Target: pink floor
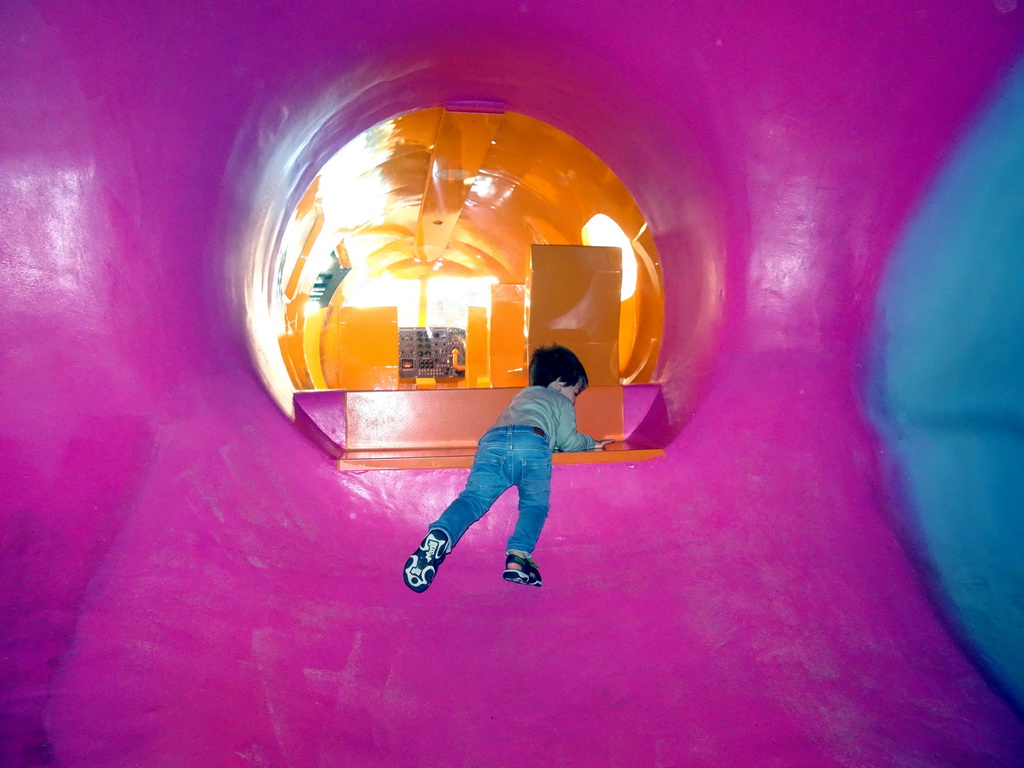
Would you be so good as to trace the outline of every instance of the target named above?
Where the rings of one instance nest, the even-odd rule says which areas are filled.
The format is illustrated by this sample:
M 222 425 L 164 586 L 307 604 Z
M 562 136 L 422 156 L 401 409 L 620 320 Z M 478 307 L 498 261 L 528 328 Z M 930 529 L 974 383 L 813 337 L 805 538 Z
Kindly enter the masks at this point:
M 863 415 L 861 389 L 868 328 L 887 255 L 938 167 L 1024 47 L 1024 19 L 1012 0 L 697 2 L 480 3 L 469 0 L 153 3 L 13 1 L 0 8 L 0 431 L 2 534 L 0 541 L 0 766 L 502 766 L 507 765 L 777 768 L 1013 766 L 1024 764 L 1024 725 L 963 653 L 894 532 L 899 515 L 881 479 L 878 445 Z M 391 115 L 457 98 L 492 98 L 577 136 L 615 169 L 648 215 L 666 267 L 668 315 L 661 375 L 678 432 L 664 459 L 643 464 L 563 467 L 555 471 L 552 514 L 537 555 L 546 582 L 541 590 L 516 589 L 499 579 L 512 505 L 505 502 L 468 534 L 425 595 L 404 588 L 399 569 L 425 525 L 461 486 L 464 471 L 340 473 L 280 414 L 249 363 L 233 242 L 252 201 L 259 162 L 316 112 L 327 92 L 337 134 L 349 137 Z M 693 282 L 716 279 L 714 258 L 692 273 L 683 256 L 711 242 L 723 257 L 724 313 L 710 360 L 694 354 Z

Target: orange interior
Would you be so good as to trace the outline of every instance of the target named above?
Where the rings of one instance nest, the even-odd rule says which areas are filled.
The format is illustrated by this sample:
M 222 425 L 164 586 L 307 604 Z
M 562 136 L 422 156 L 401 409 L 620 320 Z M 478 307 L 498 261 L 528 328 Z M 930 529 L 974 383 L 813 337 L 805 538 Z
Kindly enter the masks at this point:
M 619 361 L 619 342 L 621 267 L 621 252 L 616 248 L 566 245 L 536 245 L 531 248 L 532 257 L 528 288 L 530 307 L 528 323 L 528 346 L 530 350 L 555 343 L 571 348 L 584 365 L 591 385 L 616 385 L 620 382 Z
M 271 304 L 281 308 L 280 356 L 295 391 L 339 389 L 370 392 L 456 390 L 464 394 L 445 404 L 461 414 L 483 407 L 472 419 L 485 427 L 497 416 L 492 399 L 467 396 L 469 390 L 525 387 L 529 350 L 555 342 L 573 348 L 587 369 L 592 388 L 649 382 L 656 363 L 663 319 L 662 269 L 645 220 L 628 191 L 600 159 L 572 138 L 536 120 L 498 110 L 473 111 L 433 108 L 394 118 L 359 137 L 325 165 L 297 205 L 283 244 L 282 267 Z M 456 370 L 445 379 L 399 377 L 398 328 L 457 328 L 465 332 L 464 359 L 453 351 Z M 417 411 L 375 443 L 374 450 L 400 449 L 407 441 L 422 443 L 417 424 L 433 423 L 424 410 L 435 406 L 428 397 L 393 400 Z M 439 421 L 433 434 L 437 446 L 467 439 L 448 419 Z M 365 400 L 353 397 L 347 407 L 348 419 L 377 419 L 377 412 L 361 414 Z M 614 431 L 616 409 L 610 405 L 592 434 Z M 591 225 L 599 218 L 611 223 L 612 241 Z

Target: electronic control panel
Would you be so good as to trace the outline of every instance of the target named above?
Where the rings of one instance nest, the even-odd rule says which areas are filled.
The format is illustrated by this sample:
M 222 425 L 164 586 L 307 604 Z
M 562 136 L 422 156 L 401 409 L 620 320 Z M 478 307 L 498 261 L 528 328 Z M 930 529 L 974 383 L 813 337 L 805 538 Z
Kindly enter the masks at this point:
M 425 378 L 457 379 L 465 377 L 466 351 L 465 352 L 466 330 L 452 327 L 399 327 L 399 375 L 402 379 Z

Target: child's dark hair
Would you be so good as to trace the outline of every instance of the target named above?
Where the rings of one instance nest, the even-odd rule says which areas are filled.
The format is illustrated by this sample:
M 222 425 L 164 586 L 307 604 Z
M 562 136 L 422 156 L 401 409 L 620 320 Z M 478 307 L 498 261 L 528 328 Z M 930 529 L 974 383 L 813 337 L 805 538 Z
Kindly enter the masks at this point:
M 529 384 L 539 386 L 547 386 L 557 380 L 560 380 L 569 387 L 581 383 L 581 393 L 588 385 L 588 378 L 584 367 L 576 355 L 570 349 L 557 345 L 552 345 L 539 348 L 534 352 L 529 365 Z

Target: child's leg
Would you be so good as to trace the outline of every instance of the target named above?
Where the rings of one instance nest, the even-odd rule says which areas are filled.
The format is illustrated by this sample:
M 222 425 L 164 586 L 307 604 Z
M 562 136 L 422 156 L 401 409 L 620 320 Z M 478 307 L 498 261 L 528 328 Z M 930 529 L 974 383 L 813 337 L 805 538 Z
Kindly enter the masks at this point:
M 429 527 L 443 529 L 449 536 L 453 547 L 469 527 L 485 514 L 501 494 L 513 484 L 508 468 L 510 463 L 501 439 L 493 438 L 489 432 L 480 442 L 465 489 L 459 495 Z
M 514 531 L 508 542 L 508 550 L 503 578 L 510 582 L 538 587 L 542 585 L 541 573 L 530 555 L 535 547 L 548 513 L 550 492 L 551 458 L 548 452 L 522 451 L 515 460 L 519 474 L 516 479 L 519 491 L 519 515 Z
M 469 527 L 487 511 L 500 494 L 509 488 L 509 484 L 502 479 L 500 470 L 503 462 L 492 463 L 485 459 L 481 461 L 478 451 L 466 488 L 446 509 L 437 521 L 431 524 L 427 534 L 420 546 L 408 559 L 403 570 L 403 575 L 406 585 L 418 592 L 425 591 L 434 579 L 439 565 Z
M 515 465 L 519 475 L 516 479 L 519 492 L 519 515 L 514 530 L 508 541 L 507 549 L 528 556 L 533 552 L 548 514 L 550 493 L 551 467 L 550 454 L 542 454 L 535 456 L 518 456 Z

